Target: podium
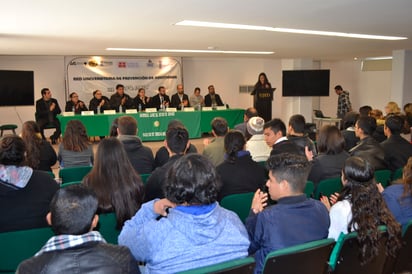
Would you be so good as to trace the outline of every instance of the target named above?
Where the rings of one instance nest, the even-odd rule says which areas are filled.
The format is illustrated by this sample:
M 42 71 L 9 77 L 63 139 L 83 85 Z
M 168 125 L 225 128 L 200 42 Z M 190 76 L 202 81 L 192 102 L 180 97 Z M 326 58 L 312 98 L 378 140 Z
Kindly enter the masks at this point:
M 260 117 L 262 117 L 265 121 L 266 122 L 271 120 L 272 118 L 272 108 L 273 92 L 277 89 L 275 88 L 260 88 L 252 91 L 251 95 L 253 95 L 254 103 L 254 107 L 257 111 Z

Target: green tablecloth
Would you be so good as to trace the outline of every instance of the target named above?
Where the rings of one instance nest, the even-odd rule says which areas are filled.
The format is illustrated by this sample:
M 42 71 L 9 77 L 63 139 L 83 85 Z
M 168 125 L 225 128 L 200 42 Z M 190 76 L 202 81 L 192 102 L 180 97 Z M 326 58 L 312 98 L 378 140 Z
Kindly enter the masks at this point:
M 230 128 L 232 128 L 237 124 L 243 122 L 243 116 L 244 110 L 240 109 L 229 109 L 225 110 L 204 111 L 184 112 L 145 112 L 130 114 L 123 114 L 125 113 L 109 115 L 105 114 L 65 116 L 58 115 L 57 117 L 60 121 L 61 125 L 62 134 L 64 134 L 67 122 L 74 119 L 79 120 L 86 126 L 88 136 L 107 136 L 109 132 L 112 121 L 116 118 L 125 115 L 133 116 L 138 121 L 138 136 L 144 141 L 151 141 L 164 140 L 166 128 L 170 120 L 177 119 L 183 122 L 189 132 L 190 138 L 200 138 L 203 132 L 210 132 L 211 128 L 210 124 L 213 118 L 218 117 L 222 117 L 226 119 Z

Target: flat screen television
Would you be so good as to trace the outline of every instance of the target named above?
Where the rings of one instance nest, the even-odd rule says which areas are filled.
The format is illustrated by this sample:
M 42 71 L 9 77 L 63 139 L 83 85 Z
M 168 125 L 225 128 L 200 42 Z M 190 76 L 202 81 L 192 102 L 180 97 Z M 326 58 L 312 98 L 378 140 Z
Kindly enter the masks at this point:
M 330 74 L 330 70 L 283 70 L 282 73 L 282 96 L 290 97 L 293 96 L 329 96 Z
M 1 70 L 0 71 L 0 106 L 34 106 L 34 72 L 32 71 Z

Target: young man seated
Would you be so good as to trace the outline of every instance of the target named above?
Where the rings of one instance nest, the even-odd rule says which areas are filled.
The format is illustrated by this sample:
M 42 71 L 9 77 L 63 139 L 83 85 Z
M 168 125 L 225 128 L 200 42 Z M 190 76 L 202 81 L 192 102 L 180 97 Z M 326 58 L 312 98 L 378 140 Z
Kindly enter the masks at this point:
M 107 244 L 98 231 L 93 231 L 97 224 L 99 219 L 96 213 L 98 202 L 97 198 L 94 193 L 90 189 L 83 185 L 75 185 L 59 189 L 53 198 L 50 205 L 50 211 L 46 217 L 48 222 L 56 235 L 49 240 L 35 256 L 22 262 L 18 268 L 17 273 L 108 273 L 140 273 L 138 266 L 127 247 Z

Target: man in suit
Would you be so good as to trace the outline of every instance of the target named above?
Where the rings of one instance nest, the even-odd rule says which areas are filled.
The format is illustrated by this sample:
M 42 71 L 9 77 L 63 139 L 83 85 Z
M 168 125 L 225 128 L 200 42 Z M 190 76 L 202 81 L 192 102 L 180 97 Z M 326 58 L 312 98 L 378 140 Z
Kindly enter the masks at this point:
M 44 87 L 41 91 L 42 98 L 36 101 L 36 113 L 35 115 L 36 121 L 40 129 L 41 133 L 43 139 L 46 139 L 44 135 L 44 130 L 47 125 L 51 125 L 55 126 L 56 130 L 50 137 L 52 144 L 55 144 L 57 139 L 60 137 L 61 131 L 60 127 L 60 123 L 56 116 L 62 112 L 60 108 L 57 100 L 53 98 L 50 89 Z
M 177 108 L 177 110 L 182 110 L 182 107 L 188 107 L 190 106 L 189 101 L 189 96 L 184 93 L 184 89 L 182 84 L 178 84 L 177 87 L 177 91 L 176 93 L 172 95 L 171 100 L 170 106 L 173 107 Z
M 224 106 L 224 105 L 219 95 L 215 93 L 215 89 L 213 85 L 209 85 L 208 88 L 209 95 L 208 93 L 205 97 L 204 103 L 205 102 L 205 107 L 218 106 Z
M 407 162 L 408 158 L 412 156 L 412 144 L 410 143 L 400 136 L 400 134 L 404 124 L 404 121 L 402 117 L 397 115 L 390 115 L 385 119 L 384 130 L 385 136 L 387 136 L 387 140 L 383 141 L 381 144 L 384 150 L 385 154 L 384 159 L 387 165 L 387 167 L 393 171 L 404 166 Z
M 170 105 L 170 99 L 168 95 L 166 95 L 166 90 L 164 86 L 159 86 L 158 90 L 158 94 L 154 96 L 151 98 L 150 103 L 151 107 L 157 108 L 158 110 L 161 109 L 163 110 Z

